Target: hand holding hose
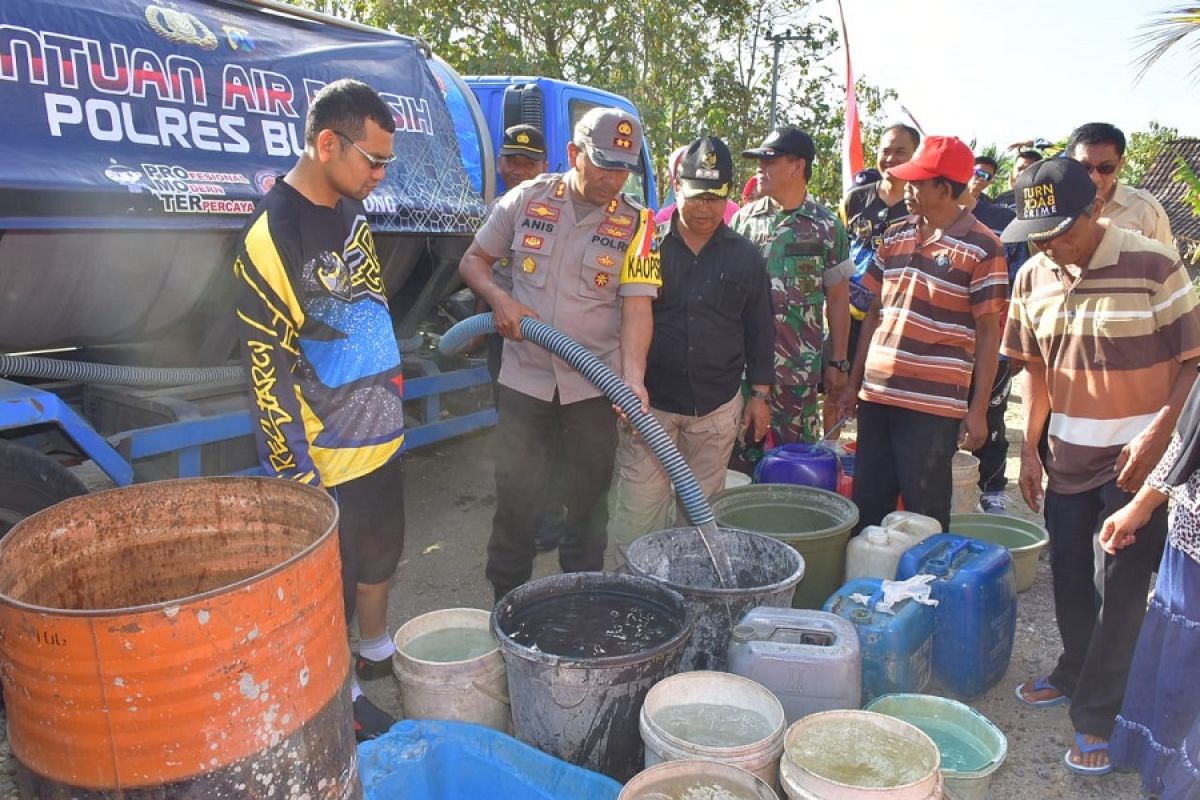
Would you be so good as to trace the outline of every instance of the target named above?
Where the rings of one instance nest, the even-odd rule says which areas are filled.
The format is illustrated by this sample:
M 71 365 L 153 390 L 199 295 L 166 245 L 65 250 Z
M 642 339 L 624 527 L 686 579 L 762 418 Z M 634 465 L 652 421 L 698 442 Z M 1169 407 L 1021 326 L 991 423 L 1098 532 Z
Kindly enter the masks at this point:
M 499 299 L 492 313 L 497 333 L 507 338 L 519 341 L 523 339 L 520 327 L 522 317 L 539 319 L 538 315 L 530 308 L 506 295 L 506 297 Z

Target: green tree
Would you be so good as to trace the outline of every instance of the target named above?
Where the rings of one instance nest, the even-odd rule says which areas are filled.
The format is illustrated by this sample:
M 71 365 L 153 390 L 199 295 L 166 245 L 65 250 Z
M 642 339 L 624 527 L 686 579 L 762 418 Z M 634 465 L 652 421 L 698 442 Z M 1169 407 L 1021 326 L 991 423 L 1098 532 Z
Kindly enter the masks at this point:
M 1121 175 L 1121 180 L 1130 186 L 1138 186 L 1158 155 L 1165 146 L 1178 138 L 1178 130 L 1164 126 L 1153 120 L 1146 131 L 1137 131 L 1128 135 L 1125 156 L 1125 165 Z
M 771 71 L 769 32 L 787 30 L 801 38 L 781 50 L 778 123 L 801 125 L 813 135 L 818 151 L 811 191 L 829 204 L 840 198 L 840 149 L 844 112 L 838 81 L 823 61 L 839 44 L 831 20 L 811 15 L 811 0 L 767 0 L 752 5 L 748 0 L 645 0 L 635 5 L 617 6 L 572 0 L 294 0 L 300 5 L 422 38 L 455 69 L 463 73 L 531 74 L 579 82 L 623 95 L 639 107 L 660 175 L 671 150 L 704 132 L 722 137 L 735 153 L 759 143 L 768 132 Z M 859 93 L 865 140 L 879 127 L 874 118 L 889 94 L 859 81 Z M 739 172 L 748 176 L 753 166 L 739 160 Z

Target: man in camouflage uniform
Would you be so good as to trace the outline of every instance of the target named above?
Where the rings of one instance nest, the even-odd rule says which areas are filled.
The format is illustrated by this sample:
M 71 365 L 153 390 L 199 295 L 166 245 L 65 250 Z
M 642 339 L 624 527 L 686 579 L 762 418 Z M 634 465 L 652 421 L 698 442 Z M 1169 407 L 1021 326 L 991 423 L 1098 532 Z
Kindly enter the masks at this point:
M 768 398 L 775 444 L 817 441 L 821 436 L 821 418 L 818 405 L 818 387 L 822 379 L 822 349 L 826 301 L 829 309 L 832 386 L 827 386 L 827 396 L 836 402 L 850 368 L 846 346 L 849 328 L 849 277 L 853 271 L 845 228 L 834 213 L 817 203 L 807 192 L 807 182 L 811 177 L 815 148 L 810 136 L 797 128 L 782 128 L 771 133 L 760 147 L 744 151 L 742 157 L 758 159 L 756 176 L 762 197 L 740 210 L 730 226 L 759 246 L 765 258 L 771 286 L 771 300 L 776 322 L 775 385 Z

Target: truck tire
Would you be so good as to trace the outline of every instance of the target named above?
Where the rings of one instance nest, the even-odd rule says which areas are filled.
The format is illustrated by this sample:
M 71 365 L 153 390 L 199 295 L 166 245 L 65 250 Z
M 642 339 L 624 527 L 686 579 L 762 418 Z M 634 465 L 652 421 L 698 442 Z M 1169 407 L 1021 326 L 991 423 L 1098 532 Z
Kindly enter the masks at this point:
M 0 440 L 0 538 L 4 535 L 21 519 L 65 499 L 88 493 L 85 485 L 74 475 L 55 461 L 37 452 L 24 447 Z

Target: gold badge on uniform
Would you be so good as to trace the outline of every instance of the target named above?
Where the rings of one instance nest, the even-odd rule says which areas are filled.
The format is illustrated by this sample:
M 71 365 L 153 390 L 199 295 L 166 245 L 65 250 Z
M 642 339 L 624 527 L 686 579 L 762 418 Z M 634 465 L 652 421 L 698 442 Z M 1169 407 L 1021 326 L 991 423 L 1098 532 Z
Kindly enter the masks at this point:
M 525 273 L 533 273 L 536 269 L 536 261 L 532 257 L 526 256 L 522 262 L 522 268 Z
M 623 136 L 629 136 L 633 133 L 633 128 L 630 122 L 622 120 L 617 127 L 617 132 Z
M 557 199 L 562 199 L 565 195 L 566 189 L 566 185 L 564 181 L 560 181 L 556 186 L 553 192 L 553 197 Z
M 602 272 L 597 272 L 594 277 L 594 283 L 596 287 L 601 288 L 607 285 L 609 281 L 609 274 Z
M 530 138 L 528 134 L 524 132 L 522 132 L 516 135 L 516 141 L 520 144 L 529 144 Z
M 598 264 L 604 267 L 611 267 L 615 266 L 615 260 L 610 256 L 606 255 L 602 255 L 597 258 Z
M 614 199 L 610 201 L 606 208 L 606 213 L 613 214 L 617 209 L 619 205 L 618 200 L 614 198 Z
M 717 164 L 717 153 L 710 151 L 705 153 L 702 159 L 702 164 L 705 168 L 714 169 Z
M 609 224 L 624 228 L 631 227 L 634 221 L 633 219 L 627 215 L 622 215 L 618 214 L 609 217 L 607 221 Z

